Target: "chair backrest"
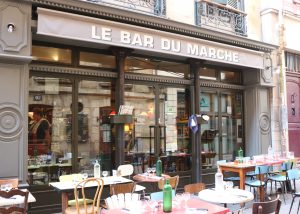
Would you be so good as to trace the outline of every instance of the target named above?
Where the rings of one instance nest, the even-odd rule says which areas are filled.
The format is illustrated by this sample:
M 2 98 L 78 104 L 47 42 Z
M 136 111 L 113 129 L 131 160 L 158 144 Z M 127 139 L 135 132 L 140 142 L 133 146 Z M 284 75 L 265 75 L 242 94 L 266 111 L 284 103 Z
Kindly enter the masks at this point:
M 163 191 L 158 191 L 160 192 L 156 192 L 150 193 L 150 199 L 153 200 L 158 201 L 163 200 Z M 172 190 L 172 198 L 176 197 L 175 196 L 175 190 Z
M 259 165 L 255 167 L 255 172 L 253 172 L 257 175 L 260 175 L 269 173 L 269 171 L 270 167 L 267 165 Z
M 124 193 L 126 194 L 121 193 L 117 195 L 113 195 L 105 199 L 105 202 L 107 209 L 111 209 L 122 208 L 127 207 L 133 204 L 137 205 L 136 204 L 136 202 L 140 200 L 140 194 L 136 193 Z
M 205 184 L 203 183 L 195 183 L 193 184 L 188 184 L 184 186 L 184 192 L 187 192 L 192 194 L 197 193 L 204 189 L 205 189 Z
M 83 179 L 82 180 L 82 175 L 80 174 L 70 174 L 66 175 L 62 175 L 59 177 L 59 181 L 62 182 L 66 182 L 73 181 L 75 179 L 77 181 L 82 181 Z
M 120 170 L 121 176 L 129 176 L 133 174 L 134 170 L 134 169 L 133 165 L 129 164 L 123 164 L 125 165 L 120 165 L 117 169 L 119 172 Z
M 291 169 L 287 171 L 287 176 L 289 180 L 298 180 L 300 176 L 299 174 L 300 172 L 298 169 Z
M 129 182 L 131 183 L 127 183 L 111 184 L 110 187 L 110 195 L 116 195 L 121 193 L 125 194 L 123 193 L 133 193 L 135 190 L 135 183 L 133 182 Z
M 97 178 L 90 178 L 83 180 L 77 184 L 74 190 L 74 194 L 76 203 L 76 207 L 78 214 L 80 209 L 81 211 L 83 207 L 85 211 L 85 213 L 88 213 L 88 201 L 90 201 L 85 199 L 87 199 L 86 196 L 85 188 L 88 183 L 96 183 L 97 188 L 94 195 L 92 207 L 92 212 L 90 213 L 98 213 L 98 211 L 100 207 L 100 201 L 104 185 L 104 183 L 103 179 Z M 79 192 L 81 192 L 81 199 L 79 196 Z M 80 204 L 80 201 L 84 201 L 82 202 Z
M 289 170 L 293 168 L 293 161 L 289 161 L 282 163 L 281 168 L 282 171 L 286 171 Z
M 14 205 L 13 205 L 9 207 L 0 207 L 0 213 L 2 214 L 17 213 L 21 213 L 26 214 L 27 212 L 28 198 L 29 192 L 27 191 L 23 191 L 19 189 L 13 189 L 7 192 L 5 191 L 0 191 L 0 197 L 7 198 L 7 199 L 15 196 L 19 196 L 24 197 L 24 202 L 20 205 L 22 205 L 22 207 L 18 205 L 19 206 Z
M 176 194 L 176 192 L 179 181 L 179 177 L 177 174 L 176 176 L 168 178 L 169 180 L 169 182 L 173 190 L 174 188 L 175 192 Z M 166 179 L 164 178 L 163 178 L 159 180 L 158 183 L 158 188 L 162 190 L 163 190 Z
M 252 214 L 268 214 L 272 213 L 279 214 L 281 203 L 280 199 L 279 201 L 279 196 L 275 199 L 270 201 L 262 202 L 254 202 L 252 206 Z
M 9 179 L 4 179 L 0 180 L 0 186 L 6 184 L 12 184 L 12 188 L 18 188 L 19 182 L 18 178 L 13 178 Z

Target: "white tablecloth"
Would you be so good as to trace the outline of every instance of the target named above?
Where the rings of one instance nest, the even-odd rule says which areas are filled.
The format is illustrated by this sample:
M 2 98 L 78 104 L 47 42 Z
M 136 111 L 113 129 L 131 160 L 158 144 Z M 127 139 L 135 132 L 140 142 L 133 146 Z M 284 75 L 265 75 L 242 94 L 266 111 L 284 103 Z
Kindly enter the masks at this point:
M 73 190 L 75 187 L 79 182 L 75 182 L 69 181 L 71 182 L 55 182 L 49 183 L 49 185 L 54 187 L 55 189 L 60 190 Z M 104 181 L 104 185 L 107 185 L 119 183 L 125 183 L 134 182 L 131 180 L 123 177 L 117 176 L 110 176 L 106 177 L 102 177 L 103 181 Z M 97 183 L 95 182 L 90 182 L 84 187 L 90 187 L 97 186 Z
M 8 199 L 6 198 L 0 197 L 0 206 L 9 206 L 13 205 L 22 204 L 24 201 L 24 197 L 22 196 L 13 196 L 13 197 Z M 28 199 L 28 203 L 36 202 L 36 200 L 33 195 L 29 192 Z M 22 189 L 22 191 L 26 191 L 26 189 Z
M 254 194 L 246 190 L 238 189 L 229 189 L 222 191 L 217 191 L 213 189 L 203 189 L 205 190 L 200 191 L 198 195 L 199 198 L 206 201 L 216 203 L 230 204 L 241 203 L 245 203 L 253 200 L 254 198 Z

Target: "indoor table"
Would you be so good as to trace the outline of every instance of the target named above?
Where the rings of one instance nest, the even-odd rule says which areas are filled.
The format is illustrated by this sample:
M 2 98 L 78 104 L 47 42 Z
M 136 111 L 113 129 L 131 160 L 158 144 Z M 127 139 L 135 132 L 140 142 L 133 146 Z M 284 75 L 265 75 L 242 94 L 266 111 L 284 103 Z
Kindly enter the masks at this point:
M 66 181 L 68 182 L 53 182 L 48 184 L 53 187 L 54 187 L 55 190 L 61 193 L 62 207 L 62 213 L 64 213 L 66 208 L 67 208 L 68 204 L 69 197 L 68 196 L 70 192 L 73 193 L 75 186 L 80 182 L 76 182 L 70 181 L 71 182 Z M 109 176 L 107 177 L 101 177 L 101 180 L 102 178 L 104 182 L 104 186 L 107 186 L 113 184 L 122 183 L 126 183 L 133 182 L 132 180 L 119 176 Z M 98 183 L 94 182 L 90 182 L 84 187 L 96 187 Z

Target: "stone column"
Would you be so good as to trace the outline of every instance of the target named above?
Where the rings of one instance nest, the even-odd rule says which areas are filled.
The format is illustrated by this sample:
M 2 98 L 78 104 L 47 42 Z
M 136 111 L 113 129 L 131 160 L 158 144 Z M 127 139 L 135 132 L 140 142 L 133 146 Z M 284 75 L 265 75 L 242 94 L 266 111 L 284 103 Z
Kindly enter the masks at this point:
M 0 38 L 0 111 L 0 178 L 18 177 L 21 183 L 26 181 L 27 177 L 28 147 L 28 118 L 27 114 L 28 110 L 28 88 L 29 72 L 28 65 L 31 60 L 30 54 L 31 52 L 31 4 L 21 1 L 9 0 L 11 1 L 0 1 L 0 13 L 1 17 L 0 22 L 1 31 Z

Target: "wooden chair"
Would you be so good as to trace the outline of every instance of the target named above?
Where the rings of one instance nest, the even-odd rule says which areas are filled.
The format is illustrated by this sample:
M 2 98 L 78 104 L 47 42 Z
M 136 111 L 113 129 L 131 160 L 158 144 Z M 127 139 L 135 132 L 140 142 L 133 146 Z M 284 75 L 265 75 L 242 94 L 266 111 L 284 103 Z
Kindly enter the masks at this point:
M 279 196 L 275 199 L 270 201 L 262 202 L 254 202 L 252 206 L 252 214 L 270 214 L 272 213 L 279 214 L 281 203 L 280 199 L 279 201 Z
M 0 197 L 7 198 L 7 199 L 16 196 L 20 196 L 24 197 L 24 201 L 21 208 L 21 206 L 13 206 L 13 205 L 10 207 L 0 207 L 0 213 L 3 214 L 17 213 L 21 213 L 25 214 L 27 213 L 28 197 L 29 193 L 28 191 L 24 191 L 17 189 L 13 189 L 7 192 L 5 191 L 0 191 Z M 20 205 L 19 203 L 18 205 Z
M 82 181 L 82 175 L 78 173 L 79 174 L 74 174 L 62 175 L 59 177 L 59 181 L 62 182 L 69 182 L 73 181 L 74 177 L 76 181 Z M 68 206 L 75 206 L 76 204 L 76 200 L 74 199 L 70 199 L 72 200 L 68 200 Z M 93 200 L 87 198 L 86 201 L 88 204 L 92 204 Z M 79 203 L 82 204 L 83 204 L 83 199 L 79 199 Z M 70 195 L 72 195 L 71 192 Z
M 0 186 L 6 184 L 12 184 L 12 188 L 18 188 L 19 182 L 18 178 L 13 178 L 9 179 L 4 179 L 0 180 Z
M 133 165 L 129 164 L 126 164 L 122 165 L 118 165 L 120 166 L 116 169 L 121 172 L 120 176 L 128 176 L 130 179 L 130 177 L 133 173 L 134 172 L 134 168 Z
M 111 184 L 110 187 L 110 195 L 116 195 L 121 193 L 125 194 L 123 193 L 133 193 L 135 190 L 135 186 L 136 186 L 134 182 L 130 182 L 132 183 L 127 183 Z
M 120 166 L 116 169 L 119 170 L 121 174 L 120 176 L 128 176 L 130 179 L 130 177 L 133 173 L 134 172 L 134 168 L 132 164 L 126 164 L 122 165 L 118 165 Z M 143 198 L 145 195 L 145 190 L 146 188 L 144 186 L 136 184 L 135 191 L 140 192 L 140 190 L 143 194 Z
M 171 184 L 172 189 L 174 189 L 176 195 L 176 192 L 179 181 L 179 177 L 177 174 L 176 176 L 168 178 L 169 180 L 170 186 Z M 167 179 L 163 178 L 159 180 L 158 183 L 158 188 L 161 190 L 163 190 L 164 185 L 166 180 Z
M 76 206 L 73 206 L 69 207 L 65 210 L 65 214 L 98 214 L 100 210 L 100 201 L 104 185 L 104 183 L 103 179 L 97 178 L 89 178 L 87 179 L 82 181 L 77 184 L 74 190 L 75 199 L 76 203 Z M 97 188 L 94 195 L 93 202 L 92 204 L 88 204 L 86 198 L 86 186 L 92 182 L 96 182 L 97 186 L 96 185 Z M 82 205 L 78 202 L 80 201 L 79 192 L 81 193 L 83 201 Z
M 187 192 L 193 194 L 200 192 L 201 190 L 205 189 L 205 184 L 203 183 L 194 183 L 192 184 L 188 184 L 184 186 L 184 192 Z

